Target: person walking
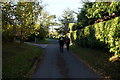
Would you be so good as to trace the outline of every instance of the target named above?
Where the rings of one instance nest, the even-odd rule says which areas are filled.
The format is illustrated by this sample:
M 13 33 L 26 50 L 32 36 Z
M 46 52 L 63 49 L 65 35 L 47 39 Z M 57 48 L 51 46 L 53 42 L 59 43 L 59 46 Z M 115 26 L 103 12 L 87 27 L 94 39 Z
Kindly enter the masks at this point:
M 67 49 L 69 51 L 70 39 L 67 35 L 66 39 L 66 43 Z
M 62 35 L 59 39 L 59 41 L 60 51 L 63 52 L 63 48 L 64 46 L 65 40 L 63 36 Z

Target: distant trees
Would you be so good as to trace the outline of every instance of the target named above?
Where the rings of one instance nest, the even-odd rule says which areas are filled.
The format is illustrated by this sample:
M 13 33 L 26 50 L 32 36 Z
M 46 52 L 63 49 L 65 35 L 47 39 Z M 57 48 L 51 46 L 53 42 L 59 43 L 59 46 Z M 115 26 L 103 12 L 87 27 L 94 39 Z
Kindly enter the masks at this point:
M 35 32 L 39 34 L 37 36 L 41 39 L 42 39 L 49 36 L 49 27 L 53 25 L 56 25 L 54 21 L 53 20 L 57 17 L 55 15 L 51 15 L 47 12 L 46 11 L 42 11 L 41 14 L 38 19 L 37 23 L 39 23 L 40 27 L 40 28 Z
M 59 20 L 61 23 L 65 32 L 68 31 L 68 27 L 69 23 L 71 23 L 75 22 L 75 18 L 73 10 L 70 10 L 69 8 L 65 10 L 64 10 L 62 15 Z

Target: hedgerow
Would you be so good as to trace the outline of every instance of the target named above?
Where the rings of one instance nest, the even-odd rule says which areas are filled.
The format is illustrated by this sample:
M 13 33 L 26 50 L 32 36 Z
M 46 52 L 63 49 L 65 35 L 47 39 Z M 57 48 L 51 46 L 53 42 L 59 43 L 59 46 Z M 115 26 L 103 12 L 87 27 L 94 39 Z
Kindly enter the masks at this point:
M 91 25 L 87 26 L 82 29 L 81 29 L 74 31 L 70 31 L 71 37 L 72 42 L 79 46 L 88 47 L 92 47 L 97 48 L 101 47 L 102 49 L 103 47 L 109 49 L 110 53 L 114 53 L 114 55 L 118 55 L 120 58 L 120 17 L 115 17 L 117 18 L 107 21 L 105 21 Z

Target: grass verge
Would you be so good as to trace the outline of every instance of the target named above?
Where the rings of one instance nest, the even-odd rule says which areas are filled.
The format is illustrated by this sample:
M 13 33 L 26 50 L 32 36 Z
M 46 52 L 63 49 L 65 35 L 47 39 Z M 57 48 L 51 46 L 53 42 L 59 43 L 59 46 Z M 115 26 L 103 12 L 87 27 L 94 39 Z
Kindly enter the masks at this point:
M 26 75 L 29 71 L 33 65 L 36 60 L 40 57 L 43 57 L 43 49 L 39 47 L 26 44 L 14 43 L 6 43 L 8 44 L 3 44 L 2 49 L 2 68 L 3 66 L 2 71 L 2 78 L 22 78 L 26 77 Z
M 115 62 L 113 63 L 109 62 L 110 53 L 103 50 L 97 50 L 88 48 L 84 48 L 73 45 L 73 46 L 70 47 L 72 51 L 73 53 L 74 51 L 74 55 L 75 54 L 83 61 L 87 64 L 91 66 L 91 68 L 96 70 L 97 72 L 98 73 L 105 78 L 108 78 L 114 80 L 119 79 L 120 75 L 119 72 L 120 74 L 120 69 L 119 71 L 120 66 L 120 62 Z
M 39 40 L 36 42 L 37 44 L 50 44 L 50 41 L 48 39 Z M 35 43 L 35 42 L 34 42 Z

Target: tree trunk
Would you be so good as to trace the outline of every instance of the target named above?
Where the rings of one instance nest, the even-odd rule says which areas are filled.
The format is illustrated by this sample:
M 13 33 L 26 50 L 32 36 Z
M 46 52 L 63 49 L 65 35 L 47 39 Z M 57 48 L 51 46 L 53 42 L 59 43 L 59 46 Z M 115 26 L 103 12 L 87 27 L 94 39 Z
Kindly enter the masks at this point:
M 24 43 L 24 39 L 22 31 L 21 30 L 20 42 L 20 44 Z

